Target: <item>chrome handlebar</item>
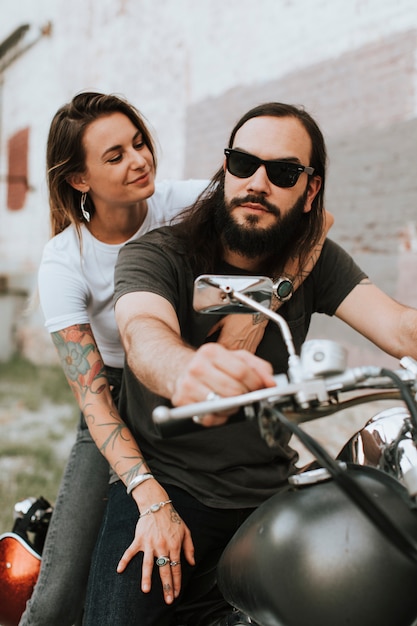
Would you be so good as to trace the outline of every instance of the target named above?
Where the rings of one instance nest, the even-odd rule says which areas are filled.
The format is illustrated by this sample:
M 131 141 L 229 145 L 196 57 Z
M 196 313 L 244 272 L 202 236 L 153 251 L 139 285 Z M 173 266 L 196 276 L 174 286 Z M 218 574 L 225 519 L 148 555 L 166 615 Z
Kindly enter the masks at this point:
M 373 366 L 366 366 L 347 369 L 342 373 L 326 377 L 318 377 L 306 378 L 297 382 L 290 382 L 285 374 L 275 375 L 276 386 L 259 390 L 236 396 L 210 400 L 173 408 L 165 406 L 159 406 L 154 409 L 153 416 L 155 423 L 162 424 L 173 420 L 186 419 L 198 415 L 227 411 L 231 409 L 262 402 L 272 405 L 291 405 L 291 420 L 300 423 L 327 416 L 356 404 L 378 400 L 395 399 L 401 399 L 401 395 L 390 378 L 383 376 L 381 368 Z M 407 386 L 415 387 L 417 370 L 409 369 L 396 370 L 395 373 Z M 339 392 L 354 392 L 354 390 L 362 394 L 343 401 L 333 402 Z M 411 359 L 411 366 L 417 366 L 416 362 Z M 408 368 L 410 363 L 403 362 Z
M 302 347 L 300 357 L 296 354 L 290 330 L 286 321 L 274 311 L 260 303 L 255 296 L 261 285 L 266 291 L 265 295 L 261 289 L 262 300 L 268 293 L 268 286 L 271 281 L 262 277 L 251 277 L 248 284 L 248 277 L 203 275 L 195 280 L 194 305 L 195 311 L 209 313 L 213 310 L 219 312 L 223 305 L 227 307 L 231 303 L 261 313 L 279 327 L 288 352 L 288 375 L 282 374 L 275 376 L 276 386 L 251 392 L 237 396 L 211 400 L 174 408 L 163 406 L 156 407 L 153 413 L 153 420 L 159 424 L 206 414 L 226 411 L 261 402 L 277 405 L 291 405 L 294 421 L 302 422 L 331 414 L 344 408 L 339 404 L 332 402 L 339 392 L 363 390 L 369 388 L 385 390 L 377 399 L 373 394 L 372 400 L 387 398 L 387 388 L 397 395 L 389 397 L 400 398 L 397 388 L 389 376 L 384 376 L 384 370 L 373 365 L 346 369 L 346 350 L 334 342 L 326 340 L 313 340 L 305 342 Z M 403 369 L 395 373 L 402 382 L 415 388 L 417 377 L 417 361 L 408 356 L 399 361 Z M 361 402 L 369 402 L 368 396 L 361 396 Z

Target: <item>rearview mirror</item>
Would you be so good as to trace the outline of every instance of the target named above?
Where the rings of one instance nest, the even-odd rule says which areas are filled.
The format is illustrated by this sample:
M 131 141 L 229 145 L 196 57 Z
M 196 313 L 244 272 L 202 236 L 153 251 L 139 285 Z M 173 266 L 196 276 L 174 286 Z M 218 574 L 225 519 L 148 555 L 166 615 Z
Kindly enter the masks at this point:
M 273 284 L 271 279 L 263 276 L 241 276 L 207 275 L 200 275 L 195 281 L 194 286 L 193 306 L 195 311 L 202 313 L 220 313 L 224 314 L 237 313 L 255 313 L 254 308 L 241 302 L 234 298 L 234 293 L 242 294 L 260 304 L 270 310 L 273 290 Z

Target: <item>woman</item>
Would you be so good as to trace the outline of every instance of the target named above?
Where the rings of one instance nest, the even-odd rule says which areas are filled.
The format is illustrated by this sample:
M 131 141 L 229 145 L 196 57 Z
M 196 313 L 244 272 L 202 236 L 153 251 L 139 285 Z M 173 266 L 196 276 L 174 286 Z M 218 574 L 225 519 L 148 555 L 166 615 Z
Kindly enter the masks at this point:
M 137 110 L 121 98 L 95 93 L 81 93 L 56 113 L 50 127 L 47 148 L 47 160 L 52 238 L 45 247 L 39 273 L 39 293 L 47 327 L 57 348 L 64 371 L 82 412 L 76 440 L 63 476 L 44 548 L 41 572 L 36 586 L 19 626 L 59 624 L 63 626 L 74 624 L 81 615 L 91 556 L 103 512 L 109 479 L 109 467 L 104 455 L 122 480 L 128 483 L 140 466 L 133 439 L 119 416 L 116 408 L 124 357 L 113 316 L 113 271 L 119 249 L 125 242 L 169 221 L 181 210 L 192 203 L 205 186 L 206 181 L 184 181 L 155 183 L 156 159 L 154 143 L 143 119 Z M 88 430 L 88 425 L 93 429 L 95 444 Z

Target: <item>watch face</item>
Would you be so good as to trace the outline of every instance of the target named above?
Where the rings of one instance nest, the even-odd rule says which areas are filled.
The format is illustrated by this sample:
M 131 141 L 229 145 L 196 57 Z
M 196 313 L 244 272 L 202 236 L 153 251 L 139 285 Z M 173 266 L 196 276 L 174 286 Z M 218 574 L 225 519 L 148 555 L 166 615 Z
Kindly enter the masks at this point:
M 293 284 L 291 280 L 286 278 L 279 278 L 274 284 L 274 290 L 277 297 L 280 301 L 284 302 L 290 299 L 293 293 Z

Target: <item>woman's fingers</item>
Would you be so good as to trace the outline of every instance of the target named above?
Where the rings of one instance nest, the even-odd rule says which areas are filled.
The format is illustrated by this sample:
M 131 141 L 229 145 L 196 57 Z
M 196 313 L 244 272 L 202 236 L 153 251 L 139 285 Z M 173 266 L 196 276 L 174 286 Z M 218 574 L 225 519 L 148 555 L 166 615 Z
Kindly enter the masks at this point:
M 172 576 L 174 598 L 177 598 L 180 592 L 181 588 L 182 575 L 181 562 L 179 555 L 178 558 L 171 560 L 170 564 Z
M 126 568 L 129 563 L 137 553 L 141 551 L 141 548 L 136 546 L 136 539 L 134 539 L 130 545 L 126 550 L 122 556 L 118 564 L 117 569 L 117 573 L 122 573 Z
M 163 591 L 165 603 L 171 604 L 180 593 L 182 580 L 181 553 L 190 565 L 194 565 L 194 547 L 189 530 L 173 508 L 168 518 L 158 511 L 159 520 L 154 519 L 148 520 L 146 527 L 139 518 L 136 528 L 136 536 L 124 553 L 117 566 L 117 572 L 122 573 L 136 554 L 143 551 L 141 590 L 145 593 L 150 591 L 152 583 L 152 576 L 154 568 L 158 569 Z
M 170 564 L 171 560 L 169 555 L 163 555 L 156 558 L 156 565 L 159 569 L 159 572 L 163 591 L 164 599 L 167 604 L 171 604 L 174 599 L 174 589 L 173 574 L 172 569 Z M 176 577 L 177 591 L 177 596 L 181 587 L 181 570 L 177 567 Z M 162 561 L 162 564 L 158 564 L 159 561 Z

